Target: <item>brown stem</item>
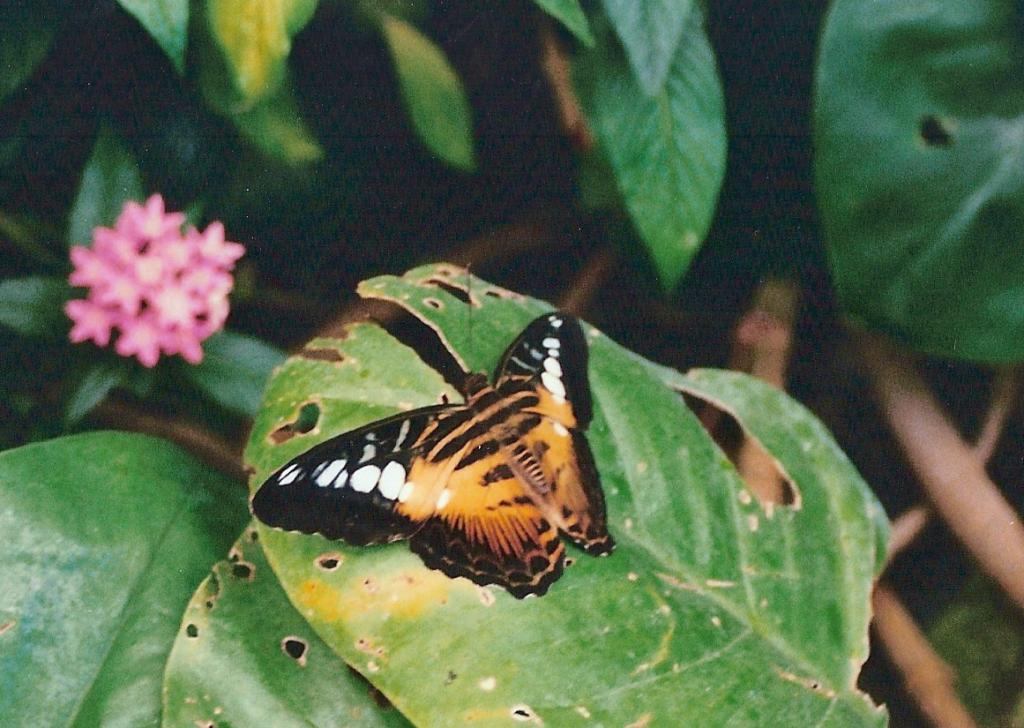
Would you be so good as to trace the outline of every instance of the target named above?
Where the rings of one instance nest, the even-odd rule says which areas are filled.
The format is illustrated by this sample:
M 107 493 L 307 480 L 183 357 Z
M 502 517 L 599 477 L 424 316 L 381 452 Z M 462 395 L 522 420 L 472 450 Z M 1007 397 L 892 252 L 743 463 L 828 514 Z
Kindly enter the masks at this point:
M 582 315 L 613 272 L 616 261 L 616 254 L 612 249 L 607 247 L 599 250 L 590 257 L 582 270 L 566 293 L 559 302 L 558 307 L 562 310 L 575 315 Z
M 545 17 L 542 21 L 540 30 L 541 50 L 541 69 L 551 88 L 561 127 L 576 149 L 582 152 L 590 151 L 594 144 L 594 139 L 578 98 L 572 85 L 570 65 L 564 50 L 553 29 L 551 20 Z
M 860 341 L 860 352 L 870 374 L 874 391 L 883 413 L 936 511 L 983 567 L 1020 607 L 1024 609 L 1024 531 L 1019 516 L 988 476 L 982 463 L 975 453 L 960 437 L 944 412 L 916 371 L 912 360 L 880 337 L 864 334 Z
M 992 385 L 992 396 L 986 416 L 974 447 L 975 453 L 980 462 L 985 463 L 989 461 L 994 454 L 1007 420 L 1011 413 L 1019 392 L 1019 380 L 1016 369 L 1002 369 L 997 374 Z
M 927 506 L 917 505 L 906 510 L 892 522 L 886 560 L 886 566 L 920 535 L 931 519 L 931 511 Z
M 109 398 L 99 404 L 90 414 L 90 418 L 112 427 L 149 434 L 175 442 L 224 474 L 244 484 L 248 480 L 241 461 L 241 448 L 191 423 L 178 419 L 161 418 L 148 413 L 128 403 Z
M 874 627 L 892 662 L 902 674 L 907 692 L 920 708 L 922 713 L 938 728 L 972 728 L 976 725 L 954 690 L 955 674 L 931 646 L 898 597 L 887 585 L 880 583 L 875 586 L 872 600 L 874 612 Z
M 755 294 L 751 308 L 740 320 L 734 330 L 732 351 L 728 368 L 746 372 L 781 389 L 785 389 L 787 368 L 791 350 L 793 331 L 799 293 L 796 285 L 789 281 L 769 280 L 761 284 Z M 785 483 L 772 457 L 749 438 L 744 438 L 736 457 L 737 470 L 754 493 L 766 502 L 781 503 L 785 501 Z

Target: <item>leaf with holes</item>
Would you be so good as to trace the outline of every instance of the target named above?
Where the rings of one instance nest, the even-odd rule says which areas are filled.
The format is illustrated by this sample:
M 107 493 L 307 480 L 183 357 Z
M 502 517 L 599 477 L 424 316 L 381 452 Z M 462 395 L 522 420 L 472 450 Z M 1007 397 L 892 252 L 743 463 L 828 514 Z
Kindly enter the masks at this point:
M 239 487 L 166 442 L 143 436 L 123 433 L 90 433 L 26 446 L 0 454 L 0 584 L 0 725 L 53 725 L 155 725 L 159 720 L 163 668 L 184 606 L 211 563 L 230 545 L 230 537 L 245 524 L 245 511 Z
M 211 725 L 303 727 L 399 728 L 410 725 L 395 709 L 383 708 L 373 698 L 373 689 L 328 648 L 290 604 L 255 541 L 258 532 L 249 528 L 230 551 L 229 559 L 218 562 L 194 594 L 185 613 L 167 664 L 164 687 L 163 728 Z M 322 560 L 319 567 L 328 571 L 339 567 L 342 557 Z
M 815 119 L 816 185 L 833 275 L 843 307 L 861 322 L 896 336 L 916 348 L 939 355 L 990 362 L 1020 361 L 1024 356 L 1024 262 L 1017 244 L 1024 221 L 1024 84 L 1017 67 L 1024 48 L 1018 4 L 1010 1 L 926 4 L 909 12 L 905 3 L 880 4 L 841 0 L 833 4 L 824 31 L 817 70 Z
M 327 644 L 363 674 L 416 725 L 507 724 L 512 719 L 555 725 L 585 724 L 883 725 L 886 717 L 855 689 L 856 676 L 867 654 L 868 596 L 883 550 L 886 525 L 878 504 L 822 426 L 798 404 L 744 376 L 707 373 L 686 377 L 648 363 L 587 326 L 594 419 L 587 433 L 608 500 L 609 527 L 619 546 L 609 558 L 592 558 L 570 546 L 571 565 L 543 598 L 518 600 L 496 587 L 484 588 L 428 570 L 404 543 L 362 548 L 259 526 L 260 540 L 289 597 Z M 359 324 L 343 340 L 317 339 L 273 376 L 246 453 L 255 488 L 288 459 L 332 435 L 395 412 L 457 395 L 408 348 L 371 324 Z M 548 305 L 467 277 L 460 269 L 442 265 L 419 268 L 400 278 L 380 277 L 361 284 L 361 295 L 394 303 L 438 335 L 456 359 L 473 370 L 490 371 L 509 342 Z M 681 399 L 681 388 L 728 409 L 764 445 L 791 483 L 792 505 L 759 502 Z M 329 574 L 317 565 L 322 554 L 341 553 L 345 561 Z

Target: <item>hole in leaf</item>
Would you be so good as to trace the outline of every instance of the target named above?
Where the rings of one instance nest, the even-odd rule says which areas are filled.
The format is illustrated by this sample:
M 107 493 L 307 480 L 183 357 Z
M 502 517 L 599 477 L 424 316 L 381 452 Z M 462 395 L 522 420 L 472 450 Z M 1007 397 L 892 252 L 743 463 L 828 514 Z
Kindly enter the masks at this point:
M 570 567 L 575 564 L 575 559 L 572 557 L 565 557 L 564 560 L 564 565 L 566 568 Z
M 288 656 L 298 662 L 300 666 L 305 666 L 308 647 L 307 642 L 302 638 L 295 636 L 287 636 L 281 640 L 281 648 Z
M 771 508 L 777 505 L 800 509 L 799 491 L 776 459 L 766 451 L 760 441 L 746 432 L 740 423 L 733 415 L 712 402 L 694 397 L 687 393 L 683 395 L 685 401 L 732 463 L 750 491 L 742 491 L 739 496 L 741 502 L 750 501 L 750 493 L 756 496 L 770 517 Z
M 192 638 L 197 638 L 199 633 L 198 627 L 194 624 L 190 623 L 186 626 L 186 633 L 187 637 Z
M 446 675 L 445 682 L 444 680 L 445 685 L 449 685 L 453 683 L 457 678 L 457 673 L 451 670 L 448 670 Z
M 365 686 L 369 695 L 380 708 L 385 710 L 394 708 L 386 696 L 369 682 L 362 674 L 350 666 L 347 666 L 350 672 L 357 680 Z
M 426 298 L 422 301 L 429 307 L 434 309 L 439 310 L 443 309 L 444 305 L 440 300 L 433 298 Z
M 926 115 L 921 120 L 919 126 L 919 134 L 926 145 L 934 147 L 948 147 L 953 143 L 953 139 L 948 121 L 936 115 Z
M 512 706 L 511 713 L 513 719 L 523 722 L 535 720 L 536 719 L 536 715 L 529 706 L 523 705 Z
M 331 552 L 329 553 L 321 554 L 316 560 L 317 567 L 324 571 L 333 571 L 337 569 L 343 561 L 343 558 L 341 554 L 336 552 Z
M 251 543 L 256 543 L 259 538 L 259 534 L 256 529 L 252 529 L 248 531 L 248 535 Z
M 336 363 L 344 361 L 344 355 L 335 349 L 331 348 L 305 348 L 300 352 L 299 356 L 304 359 L 318 361 L 322 361 Z
M 313 402 L 308 402 L 301 407 L 294 421 L 286 423 L 270 433 L 270 439 L 273 444 L 280 444 L 299 434 L 305 434 L 315 429 L 320 417 L 320 408 L 318 404 Z
M 471 299 L 466 288 L 462 286 L 458 286 L 448 281 L 441 280 L 437 278 L 430 278 L 425 281 L 426 284 L 434 286 L 445 291 L 454 297 L 466 304 L 472 304 Z
M 413 349 L 424 363 L 439 373 L 449 384 L 458 389 L 465 378 L 466 373 L 438 335 L 435 330 L 397 304 L 387 304 L 386 314 L 376 319 L 377 323 L 400 342 Z
M 251 581 L 255 575 L 255 565 L 249 562 L 239 561 L 232 565 L 232 575 L 236 578 Z

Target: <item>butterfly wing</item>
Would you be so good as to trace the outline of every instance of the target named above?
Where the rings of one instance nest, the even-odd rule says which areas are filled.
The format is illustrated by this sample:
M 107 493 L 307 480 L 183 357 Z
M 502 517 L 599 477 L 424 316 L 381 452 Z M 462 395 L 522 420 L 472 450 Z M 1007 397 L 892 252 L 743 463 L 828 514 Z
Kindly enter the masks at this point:
M 585 430 L 592 418 L 592 407 L 587 373 L 588 349 L 582 329 L 576 317 L 560 312 L 552 312 L 541 316 L 532 321 L 508 348 L 502 357 L 495 374 L 496 387 L 504 394 L 528 384 L 534 386 L 541 401 L 535 409 L 560 422 L 564 427 Z
M 539 464 L 550 490 L 537 495 L 546 517 L 589 553 L 598 555 L 610 552 L 615 544 L 607 530 L 606 505 L 592 453 L 583 432 L 593 417 L 587 372 L 588 352 L 585 338 L 578 319 L 556 311 L 535 319 L 509 347 L 498 366 L 497 389 L 505 394 L 531 387 L 538 395 L 538 403 L 523 413 L 536 415 L 528 426 L 518 426 L 525 449 Z
M 251 504 L 254 515 L 268 525 L 291 531 L 321 534 L 330 539 L 341 539 L 353 545 L 377 544 L 407 538 L 422 525 L 424 518 L 411 516 L 409 511 L 400 507 L 412 494 L 409 485 L 411 474 L 423 468 L 423 454 L 437 439 L 469 418 L 469 409 L 458 405 L 437 405 L 399 414 L 342 434 L 317 445 L 279 468 L 256 492 Z M 428 479 L 444 477 L 441 471 L 418 472 L 422 485 L 436 488 Z
M 608 554 L 614 549 L 614 542 L 607 529 L 606 507 L 603 493 L 591 450 L 585 437 L 579 430 L 567 428 L 555 419 L 541 416 L 537 425 L 522 435 L 522 442 L 528 451 L 534 453 L 550 489 L 539 497 L 542 512 L 588 554 L 596 556 Z
M 518 598 L 543 594 L 562 573 L 564 549 L 556 527 L 545 517 L 514 474 L 501 453 L 494 453 L 457 468 L 448 477 L 446 487 L 438 493 L 434 515 L 410 538 L 410 547 L 429 567 L 440 570 L 451 577 L 463 576 L 480 585 L 498 584 Z M 467 452 L 483 443 L 470 443 Z

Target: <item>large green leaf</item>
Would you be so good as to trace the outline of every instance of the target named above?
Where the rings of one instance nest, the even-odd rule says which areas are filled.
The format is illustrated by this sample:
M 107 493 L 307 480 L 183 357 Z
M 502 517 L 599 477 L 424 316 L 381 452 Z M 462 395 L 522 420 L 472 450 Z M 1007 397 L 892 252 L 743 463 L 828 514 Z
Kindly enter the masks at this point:
M 159 724 L 163 664 L 172 644 L 181 613 L 197 583 L 246 521 L 239 487 L 170 444 L 137 434 L 91 433 L 30 445 L 0 454 L 0 605 L 0 725 L 148 726 Z
M 682 38 L 687 19 L 693 10 L 691 0 L 603 0 L 604 8 L 625 48 L 634 74 L 647 95 L 657 94 L 663 87 L 679 46 L 687 43 Z
M 433 153 L 453 166 L 470 172 L 475 166 L 473 148 L 472 113 L 461 82 L 440 48 L 411 25 L 395 17 L 382 15 L 381 27 L 394 62 L 402 96 L 416 132 Z
M 212 721 L 217 727 L 237 726 L 386 728 L 410 725 L 395 709 L 381 709 L 370 695 L 370 687 L 324 644 L 291 605 L 256 542 L 258 531 L 249 528 L 231 550 L 230 559 L 217 562 L 188 604 L 165 673 L 163 728 L 194 728 Z
M 125 203 L 130 200 L 142 201 L 144 190 L 139 168 L 131 154 L 120 139 L 106 128 L 101 128 L 82 175 L 74 202 L 70 211 L 67 227 L 66 240 L 69 245 L 91 245 L 93 230 L 96 226 L 112 226 Z
M 823 35 L 816 82 L 815 134 L 817 187 L 826 241 L 841 302 L 850 314 L 923 350 L 941 355 L 993 362 L 1017 361 L 1024 357 L 1024 256 L 1020 255 L 1024 215 L 1024 52 L 1018 3 L 1011 0 L 878 3 L 838 0 L 832 7 Z
M 878 504 L 819 423 L 797 404 L 745 377 L 705 374 L 690 379 L 656 368 L 588 327 L 595 416 L 587 434 L 605 487 L 611 531 L 620 545 L 608 559 L 593 559 L 571 548 L 574 563 L 543 598 L 519 601 L 496 587 L 485 588 L 426 569 L 403 543 L 365 549 L 260 527 L 260 541 L 292 602 L 330 646 L 374 683 L 417 725 L 504 725 L 516 718 L 556 725 L 591 724 L 837 726 L 885 724 L 885 717 L 855 690 L 856 675 L 867 653 L 868 593 L 880 559 L 886 526 Z M 370 324 L 354 326 L 343 340 L 317 339 L 273 377 L 246 451 L 255 486 L 289 458 L 334 434 L 402 409 L 436 402 L 454 393 L 413 352 Z M 449 290 L 467 286 L 463 273 L 449 266 L 428 266 L 399 277 L 374 278 L 360 286 L 361 295 L 393 301 L 434 329 L 470 369 L 489 371 L 522 326 L 549 306 L 473 280 L 471 309 Z M 800 495 L 798 508 L 760 505 L 669 383 L 724 402 L 784 466 Z M 317 567 L 317 558 L 326 552 L 341 553 L 343 565 L 329 573 Z M 321 413 L 316 427 L 292 425 L 312 402 Z
M 685 272 L 709 228 L 724 173 L 726 145 L 723 96 L 711 48 L 704 32 L 702 14 L 694 9 L 685 25 L 683 37 L 668 69 L 667 79 L 655 96 L 649 96 L 638 83 L 618 51 L 605 42 L 584 58 L 579 74 L 590 116 L 635 226 L 652 259 L 659 278 L 666 287 L 672 287 Z
M 135 17 L 165 52 L 179 74 L 184 73 L 189 17 L 189 0 L 118 0 L 119 4 L 128 12 Z
M 33 2 L 0 2 L 0 101 L 23 84 L 47 53 L 54 36 L 63 19 L 64 5 L 54 0 L 42 0 Z

